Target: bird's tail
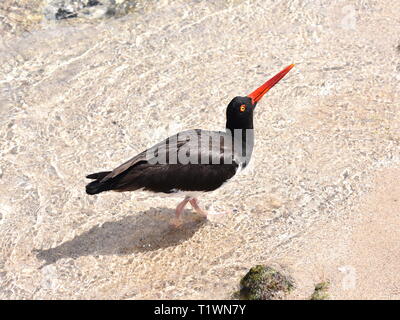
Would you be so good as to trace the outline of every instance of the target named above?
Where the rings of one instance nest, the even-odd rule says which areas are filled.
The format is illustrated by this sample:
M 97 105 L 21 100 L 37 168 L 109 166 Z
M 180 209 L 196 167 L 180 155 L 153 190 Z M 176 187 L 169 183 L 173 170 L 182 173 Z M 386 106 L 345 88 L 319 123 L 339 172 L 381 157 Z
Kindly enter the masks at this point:
M 110 190 L 110 181 L 101 182 L 102 179 L 112 171 L 108 171 L 104 172 L 100 172 L 88 175 L 86 178 L 96 180 L 86 185 L 86 193 L 90 195 L 98 194 L 99 193 L 105 191 Z
M 107 175 L 112 172 L 110 171 L 103 171 L 105 172 L 100 172 L 87 175 L 86 178 L 91 179 L 96 179 L 94 180 L 102 179 Z

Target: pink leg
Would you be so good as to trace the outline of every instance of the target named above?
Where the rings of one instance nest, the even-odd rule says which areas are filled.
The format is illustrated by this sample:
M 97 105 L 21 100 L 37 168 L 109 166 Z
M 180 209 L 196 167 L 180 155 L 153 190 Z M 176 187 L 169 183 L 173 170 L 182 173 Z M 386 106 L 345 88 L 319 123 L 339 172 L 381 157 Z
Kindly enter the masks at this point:
M 176 208 L 175 214 L 175 218 L 171 220 L 170 225 L 174 227 L 178 227 L 180 226 L 182 222 L 180 217 L 186 205 L 190 200 L 190 197 L 186 197 L 182 202 L 180 202 Z
M 218 216 L 223 215 L 227 213 L 231 213 L 231 211 L 225 212 L 216 212 L 211 209 L 208 212 L 200 208 L 198 201 L 196 198 L 192 198 L 191 197 L 190 202 L 193 208 L 197 213 L 203 217 L 208 218 L 206 217 L 210 218 L 210 216 L 214 216 L 214 215 Z
M 198 205 L 198 200 L 195 198 L 193 198 L 189 200 L 191 205 L 192 205 L 193 208 L 196 212 L 204 217 L 207 217 L 207 212 L 200 208 L 199 203 Z

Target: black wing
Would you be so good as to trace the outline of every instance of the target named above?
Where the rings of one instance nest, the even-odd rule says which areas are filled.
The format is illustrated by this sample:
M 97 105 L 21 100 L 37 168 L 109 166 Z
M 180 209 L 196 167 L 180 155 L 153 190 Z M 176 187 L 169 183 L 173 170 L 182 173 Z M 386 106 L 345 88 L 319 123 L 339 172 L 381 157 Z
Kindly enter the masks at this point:
M 108 190 L 123 191 L 131 191 L 139 189 L 168 193 L 179 191 L 209 191 L 214 190 L 235 175 L 238 165 L 233 159 L 232 152 L 232 147 L 228 142 L 232 140 L 226 133 L 197 130 L 190 130 L 170 137 L 162 142 L 139 154 L 107 174 L 99 175 L 99 179 L 89 184 L 86 189 L 89 194 L 93 194 Z M 96 177 L 96 173 L 90 176 Z

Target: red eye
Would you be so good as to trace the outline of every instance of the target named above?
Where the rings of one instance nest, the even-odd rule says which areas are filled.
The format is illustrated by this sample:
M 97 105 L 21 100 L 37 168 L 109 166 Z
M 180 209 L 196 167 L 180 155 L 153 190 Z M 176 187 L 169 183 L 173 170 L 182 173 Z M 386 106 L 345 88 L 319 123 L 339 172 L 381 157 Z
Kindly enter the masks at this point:
M 239 109 L 241 111 L 239 112 L 244 112 L 246 109 L 246 105 L 244 104 L 242 105 L 241 105 Z

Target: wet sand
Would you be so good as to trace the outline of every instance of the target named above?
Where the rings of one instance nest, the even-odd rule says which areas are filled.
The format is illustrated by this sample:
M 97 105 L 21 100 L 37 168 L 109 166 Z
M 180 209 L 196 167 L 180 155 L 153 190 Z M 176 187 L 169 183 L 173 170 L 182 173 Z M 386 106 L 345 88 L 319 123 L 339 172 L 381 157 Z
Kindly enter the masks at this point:
M 329 279 L 331 298 L 398 298 L 399 214 L 400 123 L 399 108 L 400 58 L 398 33 L 400 10 L 389 1 L 355 1 L 349 6 L 340 1 L 232 1 L 228 3 L 178 0 L 161 2 L 151 10 L 105 21 L 47 23 L 27 34 L 7 33 L 2 39 L 0 49 L 0 299 L 160 299 L 230 298 L 249 267 L 262 263 L 280 263 L 290 270 L 297 284 L 293 298 L 309 298 L 316 282 Z M 91 197 L 84 193 L 85 174 L 114 167 L 172 133 L 189 128 L 222 129 L 225 123 L 225 108 L 232 97 L 249 93 L 282 68 L 294 62 L 297 67 L 258 104 L 255 116 L 256 143 L 251 166 L 225 187 L 200 199 L 205 206 L 234 213 L 206 221 L 198 220 L 193 212 L 186 210 L 184 228 L 174 232 L 167 227 L 179 198 L 150 197 L 134 193 L 109 193 Z
M 321 282 L 329 282 L 329 295 L 331 299 L 400 299 L 400 293 L 400 249 L 399 244 L 400 232 L 398 227 L 400 223 L 400 188 L 398 183 L 400 176 L 400 169 L 386 169 L 376 172 L 373 189 L 361 198 L 359 202 L 349 214 L 333 221 L 316 224 L 294 244 L 292 242 L 288 253 L 284 255 L 280 261 L 284 265 L 289 265 L 294 272 L 295 278 L 299 280 L 297 287 L 291 297 L 303 299 L 310 295 L 315 284 Z

